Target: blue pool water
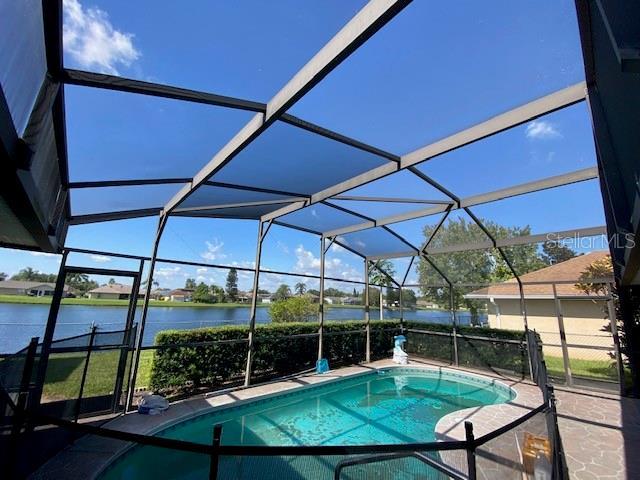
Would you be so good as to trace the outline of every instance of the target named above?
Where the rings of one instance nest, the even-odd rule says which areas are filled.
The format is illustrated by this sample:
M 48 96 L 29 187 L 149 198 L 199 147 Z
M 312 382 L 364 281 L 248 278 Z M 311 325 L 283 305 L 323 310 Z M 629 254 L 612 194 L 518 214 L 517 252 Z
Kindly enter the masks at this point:
M 213 424 L 223 424 L 222 443 L 226 445 L 337 445 L 392 444 L 435 441 L 435 427 L 438 420 L 449 413 L 466 408 L 506 402 L 513 398 L 514 392 L 505 386 L 485 378 L 444 371 L 409 368 L 392 368 L 277 395 L 222 409 L 217 409 L 159 432 L 159 436 L 210 444 Z M 209 458 L 193 454 L 181 453 L 150 447 L 140 447 L 131 450 L 117 461 L 103 474 L 102 479 L 150 479 L 167 478 L 184 479 L 207 478 Z M 339 458 L 325 457 L 320 459 L 288 458 L 246 458 L 222 458 L 220 478 L 332 478 L 333 467 Z M 402 468 L 408 472 L 425 467 L 414 460 L 402 460 Z M 388 478 L 380 475 L 385 470 L 377 468 L 361 478 Z M 437 478 L 434 470 L 416 474 L 421 478 Z M 396 468 L 391 478 L 404 478 Z

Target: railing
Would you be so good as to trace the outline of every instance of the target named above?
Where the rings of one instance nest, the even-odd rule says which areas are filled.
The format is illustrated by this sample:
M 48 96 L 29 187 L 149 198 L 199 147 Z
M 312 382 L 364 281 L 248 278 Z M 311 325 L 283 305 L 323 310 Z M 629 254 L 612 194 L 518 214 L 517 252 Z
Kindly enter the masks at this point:
M 548 430 L 553 436 L 552 441 L 553 463 L 554 471 L 560 472 L 568 478 L 567 467 L 565 461 L 557 420 L 556 403 L 553 387 L 550 382 L 542 350 L 542 343 L 538 340 L 538 336 L 534 330 L 528 330 L 526 334 L 533 380 L 542 391 L 544 402 L 548 405 L 551 412 L 551 418 L 552 422 L 548 426 Z
M 460 474 L 446 465 L 419 452 L 398 452 L 400 453 L 383 454 L 379 455 L 367 456 L 354 459 L 346 459 L 339 462 L 334 471 L 334 480 L 340 480 L 341 474 L 344 469 L 352 466 L 383 462 L 387 462 L 391 460 L 400 459 L 404 459 L 409 457 L 414 458 L 455 480 L 466 480 L 466 477 Z
M 414 458 L 456 480 L 475 480 L 478 469 L 482 470 L 484 463 L 490 461 L 511 469 L 522 468 L 513 459 L 496 457 L 491 444 L 500 437 L 517 431 L 534 419 L 544 417 L 545 430 L 551 440 L 552 462 L 555 479 L 565 479 L 566 475 L 557 423 L 553 390 L 547 383 L 546 369 L 539 343 L 534 332 L 528 332 L 527 340 L 534 380 L 542 390 L 544 403 L 507 425 L 476 439 L 473 434 L 473 424 L 465 422 L 466 440 L 418 443 L 342 446 L 265 446 L 221 445 L 222 425 L 212 425 L 212 441 L 209 445 L 160 437 L 132 433 L 75 422 L 44 414 L 40 411 L 30 407 L 28 402 L 29 390 L 19 392 L 16 402 L 2 387 L 2 399 L 13 413 L 13 426 L 11 432 L 11 452 L 19 448 L 21 435 L 37 425 L 54 425 L 77 434 L 95 435 L 145 446 L 162 448 L 205 455 L 210 459 L 209 478 L 216 479 L 220 468 L 221 458 L 230 457 L 271 457 L 342 456 L 335 465 L 334 477 L 339 479 L 344 469 L 373 462 L 382 462 L 405 458 Z M 466 459 L 466 473 L 442 460 L 426 456 L 427 452 L 444 455 L 464 451 Z M 33 362 L 26 360 L 23 379 L 30 379 Z M 38 349 L 31 347 L 33 359 Z M 29 383 L 24 380 L 22 388 Z
M 458 329 L 450 331 L 440 331 L 427 328 L 418 328 L 413 327 L 405 329 L 408 340 L 407 345 L 407 353 L 424 356 L 458 366 L 477 367 L 487 369 L 496 373 L 509 372 L 524 378 L 530 374 L 528 362 L 527 347 L 527 338 L 523 335 L 517 339 L 478 335 L 463 333 Z M 436 340 L 424 342 L 424 338 L 432 337 Z

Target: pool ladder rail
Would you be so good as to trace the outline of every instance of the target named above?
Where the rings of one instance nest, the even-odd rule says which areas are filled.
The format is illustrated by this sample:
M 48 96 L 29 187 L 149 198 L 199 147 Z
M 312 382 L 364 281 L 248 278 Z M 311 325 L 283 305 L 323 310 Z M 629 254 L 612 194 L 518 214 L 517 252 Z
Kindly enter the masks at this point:
M 364 456 L 357 458 L 348 458 L 340 461 L 336 466 L 334 472 L 334 480 L 340 480 L 341 474 L 343 469 L 351 466 L 368 464 L 411 457 L 416 459 L 424 463 L 455 480 L 468 480 L 468 478 L 450 467 L 420 452 L 396 452 L 398 453 L 380 454 Z

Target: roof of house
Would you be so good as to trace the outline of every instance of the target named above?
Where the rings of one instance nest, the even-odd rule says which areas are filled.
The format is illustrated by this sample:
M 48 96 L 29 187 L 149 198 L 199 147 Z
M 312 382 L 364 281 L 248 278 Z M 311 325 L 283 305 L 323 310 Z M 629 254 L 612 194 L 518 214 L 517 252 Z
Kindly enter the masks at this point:
M 157 295 L 158 294 L 169 294 L 171 291 L 171 289 L 165 288 L 158 288 L 153 290 L 152 290 L 151 294 Z
M 608 257 L 609 253 L 605 251 L 595 251 L 587 254 L 578 256 L 563 262 L 528 273 L 520 276 L 520 280 L 524 283 L 523 288 L 526 298 L 554 298 L 552 282 L 578 282 L 581 275 L 588 267 L 596 261 Z M 516 279 L 511 279 L 502 283 L 479 289 L 465 295 L 465 298 L 474 299 L 486 299 L 491 297 L 496 299 L 519 298 L 520 294 Z M 561 297 L 588 297 L 586 293 L 576 287 L 574 283 L 560 283 L 556 285 L 557 295 Z M 532 285 L 526 285 L 527 282 L 549 282 L 548 284 Z
M 187 296 L 193 294 L 193 290 L 192 289 L 178 288 L 179 289 L 170 290 L 169 295 L 173 296 L 182 295 Z
M 132 286 L 130 285 L 125 285 L 117 283 L 111 284 L 103 285 L 97 288 L 91 290 L 87 293 L 96 293 L 103 294 L 101 293 L 107 294 L 111 293 L 112 294 L 131 294 Z
M 46 286 L 55 289 L 55 283 L 47 282 L 24 281 L 16 280 L 6 280 L 1 282 L 0 283 L 0 288 L 17 289 L 32 289 L 36 287 L 42 286 Z M 67 291 L 70 287 L 67 285 L 65 285 L 63 290 Z

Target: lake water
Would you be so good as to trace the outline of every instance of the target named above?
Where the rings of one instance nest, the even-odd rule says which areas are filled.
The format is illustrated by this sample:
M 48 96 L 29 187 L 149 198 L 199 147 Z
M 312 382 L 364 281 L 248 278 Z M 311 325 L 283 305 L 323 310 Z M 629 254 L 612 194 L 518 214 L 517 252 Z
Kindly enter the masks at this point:
M 156 334 L 161 330 L 172 329 L 189 329 L 222 325 L 249 325 L 249 306 L 246 307 L 150 307 L 145 328 L 144 345 L 152 345 Z M 50 305 L 8 304 L 0 304 L 0 353 L 12 353 L 26 346 L 32 336 L 43 337 Z M 101 332 L 125 328 L 126 307 L 61 305 L 54 338 L 60 338 L 87 333 L 92 323 L 96 324 Z M 433 310 L 405 310 L 404 319 L 437 323 L 450 323 L 450 316 L 447 311 Z M 326 311 L 326 320 L 360 320 L 364 318 L 364 310 L 359 308 L 328 307 Z M 269 308 L 261 307 L 257 309 L 256 319 L 257 323 L 270 323 Z M 400 317 L 400 311 L 384 309 L 384 319 Z M 468 312 L 459 312 L 458 317 L 461 324 L 468 324 L 470 319 Z M 378 309 L 371 309 L 371 319 L 378 319 L 379 313 Z

